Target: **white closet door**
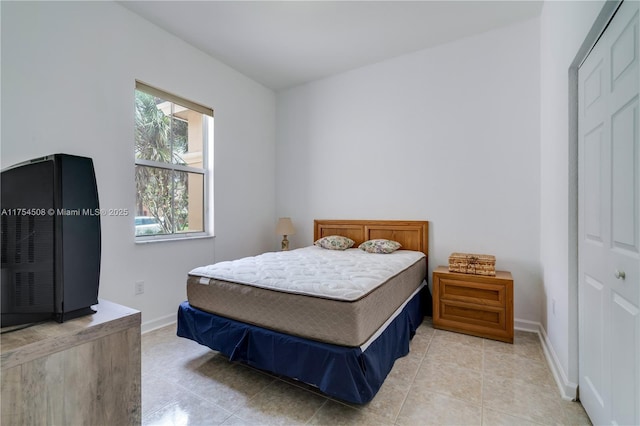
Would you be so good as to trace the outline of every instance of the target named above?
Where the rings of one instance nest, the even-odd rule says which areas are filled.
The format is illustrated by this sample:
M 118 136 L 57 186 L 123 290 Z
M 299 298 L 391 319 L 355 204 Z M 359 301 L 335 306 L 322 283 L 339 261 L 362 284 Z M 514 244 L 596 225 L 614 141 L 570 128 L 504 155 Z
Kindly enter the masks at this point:
M 600 39 L 579 70 L 579 143 L 578 154 L 579 202 L 579 397 L 594 424 L 640 425 L 640 149 L 639 138 L 640 122 L 638 92 L 640 78 L 638 65 L 640 38 L 638 11 L 639 2 L 626 0 L 621 6 Z

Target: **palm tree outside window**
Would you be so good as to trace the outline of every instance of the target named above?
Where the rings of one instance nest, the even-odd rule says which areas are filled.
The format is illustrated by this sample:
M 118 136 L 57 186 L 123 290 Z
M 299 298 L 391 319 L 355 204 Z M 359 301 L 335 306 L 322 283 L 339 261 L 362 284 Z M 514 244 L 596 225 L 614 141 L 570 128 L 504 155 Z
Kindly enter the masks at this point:
M 136 211 L 134 223 L 136 240 L 140 241 L 208 235 L 212 234 L 211 213 L 208 207 L 211 186 L 210 173 L 213 133 L 213 110 L 137 81 L 135 93 L 135 157 Z

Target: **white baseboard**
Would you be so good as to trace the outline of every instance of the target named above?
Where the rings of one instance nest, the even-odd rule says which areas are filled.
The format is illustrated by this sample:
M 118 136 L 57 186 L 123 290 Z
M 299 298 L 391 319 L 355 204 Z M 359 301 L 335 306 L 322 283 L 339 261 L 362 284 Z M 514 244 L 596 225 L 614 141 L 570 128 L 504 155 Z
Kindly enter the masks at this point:
M 566 373 L 563 369 L 550 341 L 541 323 L 525 320 L 514 319 L 514 328 L 519 330 L 537 333 L 540 340 L 545 357 L 558 387 L 562 398 L 566 400 L 573 401 L 577 400 L 577 393 L 578 385 L 568 380 Z
M 518 330 L 530 332 L 539 333 L 540 327 L 541 329 L 541 324 L 538 322 L 529 321 L 529 320 L 514 319 L 514 328 Z
M 176 315 L 174 312 L 174 314 L 170 314 L 160 318 L 150 321 L 141 323 L 141 333 L 144 334 L 151 331 L 173 324 L 177 322 Z

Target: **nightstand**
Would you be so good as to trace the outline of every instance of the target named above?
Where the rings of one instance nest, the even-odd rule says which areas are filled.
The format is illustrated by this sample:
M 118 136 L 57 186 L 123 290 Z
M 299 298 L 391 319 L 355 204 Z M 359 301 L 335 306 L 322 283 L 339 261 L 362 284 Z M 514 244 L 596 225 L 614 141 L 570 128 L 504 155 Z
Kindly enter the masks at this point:
M 433 324 L 434 328 L 442 329 L 513 343 L 514 330 L 513 325 L 513 279 L 511 273 L 506 271 L 496 271 L 496 276 L 487 276 L 449 272 L 447 266 L 438 266 L 433 273 Z

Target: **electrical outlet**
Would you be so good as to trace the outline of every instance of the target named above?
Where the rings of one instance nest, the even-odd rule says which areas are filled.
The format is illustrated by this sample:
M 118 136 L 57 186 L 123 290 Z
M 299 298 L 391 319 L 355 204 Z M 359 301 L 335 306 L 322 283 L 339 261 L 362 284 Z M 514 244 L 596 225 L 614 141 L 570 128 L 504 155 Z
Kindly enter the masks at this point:
M 144 293 L 144 281 L 136 281 L 135 284 L 135 295 L 139 295 Z

